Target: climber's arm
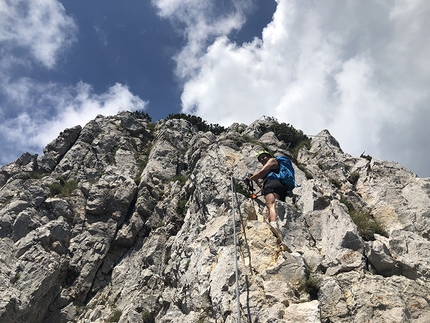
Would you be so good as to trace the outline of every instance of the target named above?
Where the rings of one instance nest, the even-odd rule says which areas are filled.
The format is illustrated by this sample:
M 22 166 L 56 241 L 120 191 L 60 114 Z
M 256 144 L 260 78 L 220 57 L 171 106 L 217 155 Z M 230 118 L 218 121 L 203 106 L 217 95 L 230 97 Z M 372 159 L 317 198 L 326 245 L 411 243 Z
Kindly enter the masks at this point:
M 251 180 L 255 181 L 259 179 L 264 179 L 270 171 L 275 169 L 280 167 L 279 166 L 279 165 L 275 158 L 270 158 L 264 166 L 257 172 L 248 178 Z

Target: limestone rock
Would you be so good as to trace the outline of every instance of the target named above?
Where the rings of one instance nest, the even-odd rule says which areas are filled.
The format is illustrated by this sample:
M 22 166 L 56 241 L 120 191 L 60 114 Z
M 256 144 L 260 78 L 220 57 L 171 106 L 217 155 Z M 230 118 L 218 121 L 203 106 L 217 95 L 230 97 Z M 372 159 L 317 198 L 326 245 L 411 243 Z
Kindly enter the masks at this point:
M 345 154 L 336 139 L 324 129 L 293 157 L 298 187 L 282 202 L 276 202 L 278 231 L 269 226 L 264 199 L 256 188 L 257 199 L 247 198 L 242 179 L 260 167 L 254 155 L 266 147 L 276 154 L 291 155 L 289 145 L 267 129 L 277 122 L 274 118 L 265 118 L 248 125 L 234 124 L 220 134 L 200 131 L 198 125 L 184 119 L 168 119 L 152 124 L 129 111 L 108 117 L 100 115 L 83 127 L 67 129 L 45 148 L 43 156 L 25 154 L 0 170 L 0 323 L 175 322 L 251 322 L 427 322 L 430 315 L 430 262 L 429 222 L 430 202 L 429 179 L 422 179 L 396 163 Z

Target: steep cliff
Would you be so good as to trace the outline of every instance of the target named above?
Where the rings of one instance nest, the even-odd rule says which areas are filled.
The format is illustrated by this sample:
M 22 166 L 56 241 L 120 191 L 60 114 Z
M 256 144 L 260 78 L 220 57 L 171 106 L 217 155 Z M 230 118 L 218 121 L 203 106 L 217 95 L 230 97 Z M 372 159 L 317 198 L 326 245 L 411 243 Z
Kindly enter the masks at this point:
M 135 114 L 123 112 L 111 117 L 99 116 L 84 127 L 67 129 L 45 148 L 43 156 L 26 154 L 0 169 L 0 323 L 53 322 L 238 322 L 282 322 L 428 322 L 430 318 L 430 240 L 430 180 L 419 178 L 396 163 L 344 154 L 336 140 L 325 129 L 294 155 L 296 179 L 300 185 L 287 200 L 276 205 L 282 241 L 274 234 L 266 221 L 267 211 L 261 195 L 255 201 L 249 198 L 240 179 L 260 168 L 254 154 L 265 147 L 277 154 L 291 155 L 288 144 L 266 129 L 277 122 L 269 117 L 247 125 L 234 124 L 220 134 L 199 131 L 195 124 L 183 119 L 171 119 L 153 124 Z

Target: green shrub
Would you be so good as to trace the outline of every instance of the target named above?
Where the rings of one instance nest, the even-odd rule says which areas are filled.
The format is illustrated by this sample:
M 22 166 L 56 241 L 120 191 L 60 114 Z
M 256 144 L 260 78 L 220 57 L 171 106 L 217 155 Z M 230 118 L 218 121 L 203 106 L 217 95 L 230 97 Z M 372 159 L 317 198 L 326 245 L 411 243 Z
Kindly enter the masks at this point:
M 122 311 L 120 310 L 115 310 L 111 317 L 108 320 L 108 322 L 118 322 L 122 314 Z
M 187 201 L 186 199 L 182 199 L 180 200 L 179 200 L 176 207 L 176 213 L 177 211 L 178 215 L 182 215 L 181 216 L 185 214 L 187 209 L 186 206 Z
M 62 178 L 58 178 L 59 182 L 58 182 L 48 185 L 51 195 L 54 196 L 58 195 L 62 197 L 67 197 L 71 195 L 72 191 L 76 189 L 78 186 L 78 182 L 75 180 L 66 181 Z
M 313 179 L 313 176 L 311 172 L 307 170 L 307 168 L 302 164 L 298 164 L 297 166 L 300 170 L 304 172 L 306 178 L 309 179 Z
M 248 189 L 244 188 L 244 187 L 241 182 L 236 182 L 236 192 L 241 194 L 245 196 L 246 198 L 250 198 L 251 196 L 250 191 L 249 193 Z
M 348 212 L 353 211 L 354 209 L 353 205 L 346 199 L 343 196 L 340 200 L 340 202 L 344 204 L 344 206 L 345 204 L 348 210 Z
M 301 147 L 305 146 L 310 150 L 310 145 L 311 139 L 308 137 L 300 130 L 295 129 L 292 125 L 284 123 L 275 122 L 267 128 L 263 127 L 259 130 L 266 131 L 272 131 L 276 136 L 280 140 L 290 144 L 289 148 L 295 158 L 297 158 L 297 154 Z
M 185 270 L 188 270 L 190 263 L 190 259 L 188 259 L 185 265 Z
M 40 173 L 36 171 L 32 171 L 32 172 L 26 174 L 26 177 L 29 179 L 40 179 L 46 176 L 48 176 L 48 174 Z
M 132 114 L 135 118 L 140 119 L 142 119 L 150 123 L 151 121 L 152 123 L 152 119 L 148 113 L 142 111 L 136 110 L 137 111 L 133 111 Z
M 184 175 L 179 174 L 177 175 L 176 175 L 172 178 L 169 180 L 174 182 L 179 181 L 181 186 L 184 186 L 186 182 L 188 179 L 188 177 Z
M 311 147 L 311 139 L 309 138 L 305 139 L 304 139 L 298 142 L 294 147 L 290 148 L 292 155 L 295 156 L 296 159 L 298 155 L 298 153 L 302 147 L 306 147 L 309 150 Z
M 357 226 L 359 233 L 363 239 L 367 241 L 375 239 L 373 234 L 379 234 L 384 236 L 388 236 L 384 228 L 371 217 L 371 215 L 362 211 L 353 210 L 349 213 L 353 221 Z
M 146 311 L 142 313 L 142 315 L 143 323 L 155 323 L 155 319 L 154 314 L 148 311 Z
M 311 270 L 312 269 L 307 266 L 306 267 L 305 273 L 305 277 L 300 283 L 300 288 L 310 295 L 311 300 L 317 300 L 318 298 L 318 294 L 320 287 L 320 280 L 313 275 L 312 276 Z
M 198 116 L 180 113 L 176 113 L 178 114 L 169 114 L 166 120 L 173 119 L 183 119 L 188 121 L 197 127 L 199 131 L 201 131 L 205 132 L 210 131 L 215 134 L 218 135 L 224 132 L 225 130 L 226 129 L 218 124 L 209 124 L 200 117 Z
M 343 196 L 339 201 L 345 205 L 348 209 L 348 213 L 353 221 L 356 225 L 358 229 L 360 235 L 365 241 L 374 240 L 374 234 L 379 234 L 387 237 L 388 235 L 384 228 L 380 224 L 376 222 L 370 214 L 361 210 L 356 210 L 352 204 Z
M 315 277 L 309 274 L 306 279 L 304 283 L 304 288 L 306 292 L 310 295 L 311 300 L 317 300 L 318 298 L 318 294 L 320 287 L 320 281 Z

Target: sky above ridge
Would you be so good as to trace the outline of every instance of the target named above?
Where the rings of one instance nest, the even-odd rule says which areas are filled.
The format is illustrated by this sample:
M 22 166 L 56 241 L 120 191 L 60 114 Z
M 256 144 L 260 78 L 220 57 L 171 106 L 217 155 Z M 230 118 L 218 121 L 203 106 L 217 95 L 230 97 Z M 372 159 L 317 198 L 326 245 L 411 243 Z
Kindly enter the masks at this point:
M 155 122 L 173 113 L 195 114 L 208 122 L 228 126 L 235 122 L 248 124 L 265 116 L 272 116 L 301 130 L 308 135 L 314 135 L 326 128 L 337 139 L 345 152 L 357 158 L 362 152 L 375 158 L 398 162 L 421 177 L 430 177 L 430 32 L 430 2 L 425 0 L 366 0 L 356 1 L 334 0 L 222 0 L 216 1 L 186 0 L 0 0 L 0 165 L 12 162 L 24 152 L 42 154 L 43 148 L 63 130 L 79 124 L 83 126 L 99 114 L 113 115 L 122 110 L 139 110 L 147 112 Z

